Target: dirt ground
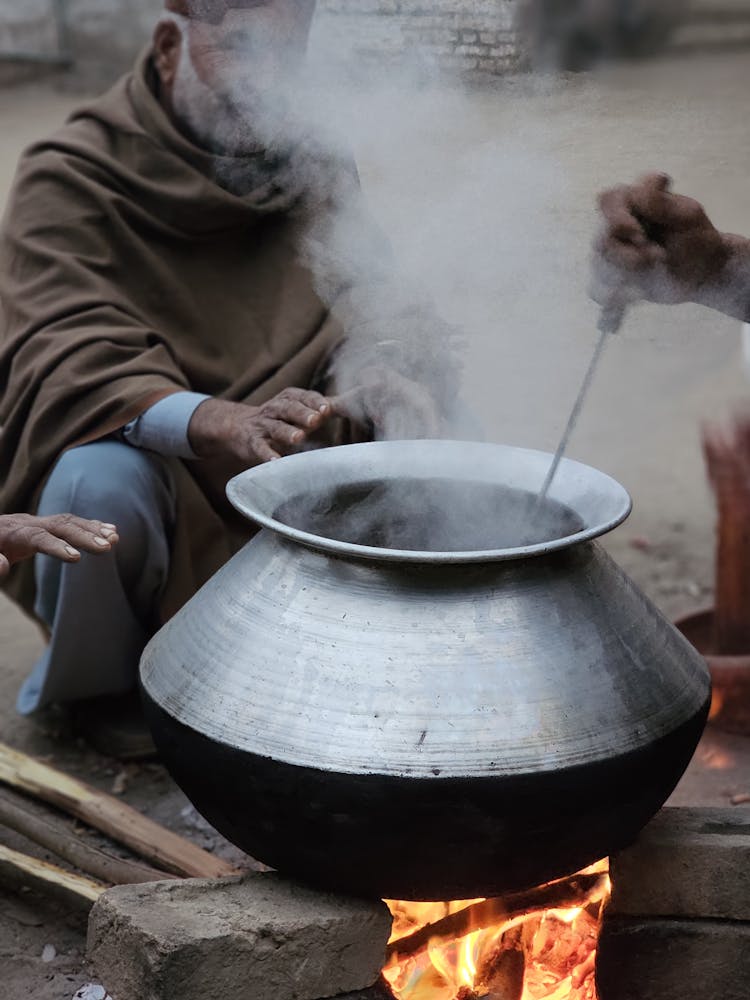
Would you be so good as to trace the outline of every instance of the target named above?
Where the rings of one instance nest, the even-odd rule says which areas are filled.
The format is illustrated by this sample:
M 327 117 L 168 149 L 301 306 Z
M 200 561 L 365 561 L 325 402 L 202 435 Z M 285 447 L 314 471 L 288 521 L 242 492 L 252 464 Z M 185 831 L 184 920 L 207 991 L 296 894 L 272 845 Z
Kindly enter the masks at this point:
M 493 439 L 552 448 L 592 347 L 594 313 L 583 292 L 583 275 L 593 223 L 592 200 L 597 189 L 655 167 L 672 172 L 682 189 L 704 200 L 720 228 L 750 234 L 748 91 L 750 52 L 706 54 L 541 87 L 513 80 L 471 93 L 470 112 L 428 137 L 434 169 L 451 174 L 456 149 L 477 148 L 489 138 L 532 135 L 539 155 L 550 160 L 567 193 L 551 221 L 565 233 L 568 252 L 560 255 L 553 275 L 542 287 L 537 274 L 511 294 L 501 281 L 469 343 L 465 386 Z M 607 542 L 611 552 L 670 617 L 711 600 L 714 509 L 705 483 L 699 443 L 699 426 L 747 400 L 739 325 L 689 306 L 671 310 L 642 307 L 608 351 L 573 445 L 573 455 L 616 475 L 633 493 L 636 512 Z M 38 755 L 108 791 L 117 786 L 124 799 L 158 821 L 231 858 L 238 854 L 202 821 L 159 765 L 125 768 L 14 715 L 15 691 L 42 648 L 41 636 L 4 600 L 0 600 L 0 730 L 4 742 Z M 69 1000 L 88 977 L 83 959 L 85 927 L 32 897 L 0 894 L 0 966 L 6 1000 Z M 709 730 L 672 801 L 681 804 L 728 805 L 732 797 L 750 791 L 750 748 L 746 740 Z M 30 141 L 51 131 L 78 101 L 49 86 L 34 85 L 0 92 L 0 202 L 8 188 L 18 153 Z M 410 255 L 414 251 L 413 209 L 430 211 L 418 171 L 392 176 L 376 157 L 361 160 L 364 185 L 396 248 Z M 502 221 L 503 190 L 487 211 Z

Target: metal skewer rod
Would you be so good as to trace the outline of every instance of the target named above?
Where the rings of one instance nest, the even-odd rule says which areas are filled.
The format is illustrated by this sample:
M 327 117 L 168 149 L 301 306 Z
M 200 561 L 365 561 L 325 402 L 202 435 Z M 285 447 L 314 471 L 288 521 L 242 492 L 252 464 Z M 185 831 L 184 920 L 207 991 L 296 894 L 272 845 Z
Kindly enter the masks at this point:
M 625 311 L 624 306 L 619 305 L 603 309 L 598 324 L 599 335 L 592 358 L 555 454 L 537 498 L 535 509 L 535 513 L 546 498 L 577 422 L 596 370 L 608 336 L 618 331 L 624 318 Z

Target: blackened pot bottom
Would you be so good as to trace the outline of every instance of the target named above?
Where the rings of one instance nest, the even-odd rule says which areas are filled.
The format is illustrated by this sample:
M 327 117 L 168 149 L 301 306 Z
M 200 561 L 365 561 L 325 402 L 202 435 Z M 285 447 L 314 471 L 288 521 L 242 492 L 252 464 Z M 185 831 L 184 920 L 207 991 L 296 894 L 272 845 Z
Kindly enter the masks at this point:
M 646 748 L 611 760 L 550 774 L 473 778 L 417 778 L 333 773 L 278 762 L 219 744 L 175 720 L 143 692 L 145 711 L 164 764 L 200 813 L 227 839 L 259 861 L 313 886 L 369 897 L 426 900 L 466 899 L 528 889 L 576 871 L 627 846 L 668 798 L 689 763 L 704 726 L 710 703 L 680 728 Z

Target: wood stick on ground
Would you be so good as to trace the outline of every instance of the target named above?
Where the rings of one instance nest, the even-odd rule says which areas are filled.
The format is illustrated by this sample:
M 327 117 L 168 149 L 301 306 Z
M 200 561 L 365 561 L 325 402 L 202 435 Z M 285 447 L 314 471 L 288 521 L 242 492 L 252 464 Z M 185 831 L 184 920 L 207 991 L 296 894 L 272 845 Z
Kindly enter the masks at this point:
M 525 892 L 510 894 L 504 897 L 484 900 L 423 927 L 413 933 L 393 941 L 387 947 L 387 960 L 391 963 L 400 961 L 425 949 L 434 941 L 449 941 L 478 930 L 482 930 L 532 912 L 583 905 L 592 891 L 600 885 L 604 886 L 607 875 L 578 875 L 578 876 Z
M 19 852 L 0 844 L 0 881 L 13 887 L 23 886 L 36 888 L 46 892 L 51 889 L 73 903 L 89 909 L 106 889 L 104 885 Z
M 100 850 L 74 834 L 64 820 L 55 815 L 47 808 L 25 799 L 21 795 L 0 787 L 0 823 L 55 854 L 86 874 L 107 884 L 131 884 L 177 878 L 177 876 L 135 861 L 120 858 Z
M 191 877 L 216 878 L 238 873 L 231 865 L 146 817 L 115 797 L 107 794 L 0 742 L 0 781 L 60 808 L 127 847 L 135 853 L 170 872 Z

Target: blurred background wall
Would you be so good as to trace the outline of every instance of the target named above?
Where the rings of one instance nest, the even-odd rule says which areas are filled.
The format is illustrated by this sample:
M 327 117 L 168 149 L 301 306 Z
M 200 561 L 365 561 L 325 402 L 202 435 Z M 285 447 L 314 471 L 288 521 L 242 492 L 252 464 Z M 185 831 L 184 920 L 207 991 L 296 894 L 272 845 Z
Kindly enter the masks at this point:
M 513 23 L 517 0 L 433 0 L 427 3 L 407 0 L 320 0 L 316 32 L 327 40 L 326 52 L 366 65 L 375 61 L 381 65 L 418 46 L 430 60 L 436 59 L 451 69 L 498 74 L 517 65 L 518 50 Z M 6 64 L 17 61 L 16 69 L 28 75 L 29 65 L 52 65 L 70 56 L 77 76 L 86 82 L 105 82 L 124 69 L 147 38 L 161 7 L 159 0 L 22 0 L 0 0 L 0 51 Z
M 70 64 L 79 84 L 84 87 L 109 83 L 132 62 L 133 57 L 150 33 L 161 5 L 157 0 L 0 0 L 0 54 L 3 58 L 6 81 L 16 76 L 25 78 L 44 69 Z
M 586 68 L 596 58 L 616 52 L 651 54 L 677 38 L 687 41 L 697 25 L 704 42 L 707 30 L 736 31 L 744 16 L 746 30 L 750 19 L 749 0 L 319 0 L 314 41 L 327 58 L 344 60 L 366 72 L 374 66 L 385 69 L 407 52 L 412 66 L 416 59 L 470 76 L 497 76 L 517 69 L 526 62 L 542 61 L 564 69 Z M 162 7 L 160 0 L 0 0 L 0 63 L 5 81 L 64 64 L 73 67 L 68 79 L 85 89 L 105 85 L 127 68 L 146 39 Z

